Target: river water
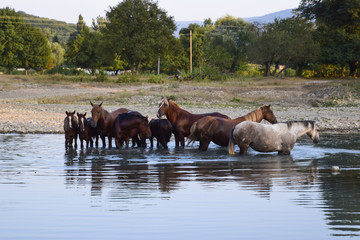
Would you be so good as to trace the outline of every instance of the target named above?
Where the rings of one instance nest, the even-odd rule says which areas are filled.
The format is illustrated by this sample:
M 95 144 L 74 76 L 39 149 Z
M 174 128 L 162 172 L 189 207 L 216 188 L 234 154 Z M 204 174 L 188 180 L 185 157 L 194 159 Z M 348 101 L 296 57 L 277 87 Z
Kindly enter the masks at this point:
M 290 156 L 279 156 L 275 154 L 263 154 L 250 150 L 247 156 L 230 156 L 225 149 L 212 144 L 207 152 L 199 152 L 195 146 L 179 149 L 174 147 L 174 142 L 170 142 L 168 150 L 153 148 L 140 149 L 136 148 L 110 149 L 97 148 L 87 149 L 64 149 L 64 135 L 8 134 L 0 136 L 0 239 L 193 239 L 360 239 L 360 135 L 320 135 L 321 141 L 315 146 L 306 135 L 298 141 Z M 339 166 L 340 172 L 331 171 L 333 166 Z

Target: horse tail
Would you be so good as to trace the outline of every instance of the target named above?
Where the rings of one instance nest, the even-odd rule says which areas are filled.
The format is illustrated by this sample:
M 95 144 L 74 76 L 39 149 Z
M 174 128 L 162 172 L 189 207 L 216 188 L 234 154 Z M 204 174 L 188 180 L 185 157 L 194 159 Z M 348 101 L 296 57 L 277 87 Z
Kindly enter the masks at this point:
M 196 135 L 197 121 L 194 123 L 193 124 L 190 129 L 190 133 L 188 137 L 187 138 L 187 146 L 188 146 L 192 143 L 194 143 L 197 139 Z
M 233 134 L 235 128 L 232 128 L 229 138 L 228 148 L 228 152 L 230 155 L 234 155 L 235 154 L 234 151 L 234 146 L 235 142 Z

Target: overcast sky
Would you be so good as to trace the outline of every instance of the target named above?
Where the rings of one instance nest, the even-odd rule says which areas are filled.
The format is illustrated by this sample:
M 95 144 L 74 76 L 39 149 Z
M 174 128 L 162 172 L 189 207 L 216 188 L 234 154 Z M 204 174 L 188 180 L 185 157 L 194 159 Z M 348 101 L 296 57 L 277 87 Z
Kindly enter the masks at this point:
M 207 18 L 210 18 L 214 21 L 223 16 L 228 14 L 237 17 L 243 18 L 247 17 L 262 16 L 266 14 L 287 9 L 297 8 L 301 0 L 158 0 L 158 5 L 177 21 L 198 20 L 202 21 Z M 109 9 L 119 4 L 120 0 L 0 0 L 0 8 L 10 7 L 18 11 L 23 11 L 29 14 L 64 21 L 70 23 L 76 23 L 80 13 L 84 18 L 86 24 L 90 26 L 92 22 L 97 16 L 104 16 Z

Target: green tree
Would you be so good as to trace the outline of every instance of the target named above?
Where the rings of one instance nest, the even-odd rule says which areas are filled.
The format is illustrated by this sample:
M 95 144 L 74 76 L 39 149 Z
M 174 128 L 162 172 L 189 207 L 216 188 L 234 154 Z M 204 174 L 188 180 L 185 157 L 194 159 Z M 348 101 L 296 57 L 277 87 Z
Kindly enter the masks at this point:
M 312 23 L 299 18 L 288 18 L 284 19 L 277 19 L 273 22 L 265 25 L 259 31 L 257 40 L 255 41 L 250 49 L 249 54 L 250 59 L 256 63 L 263 64 L 265 67 L 264 76 L 275 75 L 279 69 L 279 65 L 283 65 L 283 68 L 278 75 L 287 68 L 291 67 L 296 68 L 299 75 L 301 75 L 303 68 L 307 65 L 317 60 L 320 50 L 319 45 L 314 36 L 314 27 Z M 275 67 L 272 73 L 271 71 L 271 67 L 274 63 Z
M 40 70 L 44 69 L 47 65 L 51 56 L 51 50 L 50 45 L 47 39 L 44 35 L 39 28 L 32 27 L 31 25 L 26 24 L 22 26 L 23 50 L 20 52 L 21 66 L 27 70 L 31 69 Z
M 254 26 L 240 18 L 235 18 L 229 15 L 218 19 L 213 27 L 208 27 L 209 30 L 205 36 L 206 42 L 205 51 L 205 55 L 207 59 L 210 63 L 213 63 L 221 69 L 223 70 L 227 69 L 231 72 L 234 72 L 240 63 L 247 60 L 247 49 L 255 36 Z
M 303 17 L 310 20 L 315 20 L 322 48 L 322 58 L 323 62 L 343 65 L 347 64 L 349 67 L 351 76 L 356 76 L 359 63 L 360 55 L 360 0 L 334 0 L 330 1 L 324 0 L 301 0 L 298 10 Z
M 6 8 L 4 9 L 0 9 L 0 65 L 5 67 L 11 72 L 15 68 L 21 66 L 20 52 L 22 51 L 23 45 L 23 39 L 21 33 L 22 27 L 24 23 L 20 15 L 21 14 L 16 13 L 14 9 Z
M 116 6 L 111 8 L 111 9 L 107 14 L 107 20 L 106 27 L 102 30 L 108 46 L 112 47 L 110 54 L 115 55 L 122 56 L 124 60 L 128 63 L 132 72 L 136 68 L 138 73 L 142 64 L 150 62 L 165 54 L 174 36 L 172 35 L 176 28 L 173 18 L 168 16 L 165 11 L 159 8 L 156 3 L 149 0 L 124 0 Z

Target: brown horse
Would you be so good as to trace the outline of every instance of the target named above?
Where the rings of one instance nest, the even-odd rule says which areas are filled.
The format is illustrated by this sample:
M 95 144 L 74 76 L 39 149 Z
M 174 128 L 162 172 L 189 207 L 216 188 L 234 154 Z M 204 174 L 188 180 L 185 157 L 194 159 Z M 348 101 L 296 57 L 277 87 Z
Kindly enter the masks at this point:
M 101 138 L 103 143 L 103 147 L 106 147 L 105 138 L 107 135 L 109 144 L 108 142 L 110 149 L 112 146 L 112 137 L 114 137 L 114 122 L 117 116 L 122 113 L 127 113 L 129 110 L 125 108 L 120 108 L 110 113 L 102 107 L 102 103 L 100 104 L 94 104 L 90 102 L 91 106 L 93 107 L 91 111 L 92 116 L 91 123 L 91 127 L 96 128 Z
M 262 106 L 251 112 L 243 116 L 233 119 L 226 119 L 215 117 L 208 116 L 200 119 L 193 124 L 191 128 L 189 138 L 188 136 L 189 141 L 188 145 L 192 142 L 196 141 L 200 141 L 199 150 L 206 151 L 211 141 L 218 145 L 223 146 L 228 146 L 229 138 L 230 133 L 233 127 L 239 123 L 247 120 L 249 121 L 260 122 L 264 119 L 272 123 L 278 122 L 271 108 L 271 104 L 267 106 Z
M 67 115 L 64 120 L 64 124 L 65 140 L 65 147 L 72 147 L 73 145 L 73 140 L 74 142 L 74 147 L 77 148 L 77 144 L 78 126 L 78 120 L 75 114 L 76 111 L 70 112 L 65 111 L 66 115 Z
M 214 116 L 229 119 L 229 117 L 223 114 L 216 112 L 212 113 L 198 114 L 193 114 L 179 107 L 176 103 L 169 99 L 163 98 L 159 103 L 159 107 L 157 115 L 159 119 L 161 116 L 166 115 L 167 119 L 171 122 L 173 131 L 175 138 L 175 143 L 177 148 L 180 142 L 182 147 L 186 146 L 185 145 L 185 139 L 190 133 L 190 128 L 194 122 L 206 116 Z
M 79 125 L 79 130 L 78 128 L 79 133 L 79 137 L 82 149 L 84 146 L 83 142 L 84 140 L 86 144 L 86 148 L 90 147 L 93 147 L 93 137 L 95 137 L 96 141 L 95 143 L 97 148 L 98 144 L 98 138 L 99 138 L 96 128 L 91 127 L 91 118 L 86 118 L 86 112 L 83 114 L 77 113 Z
M 130 138 L 134 138 L 138 136 L 140 137 L 140 147 L 146 147 L 146 139 L 151 137 L 151 131 L 148 123 L 148 118 L 143 116 L 137 112 L 129 112 L 127 113 L 123 113 L 118 115 L 114 122 L 116 147 L 119 148 L 122 141 L 126 141 L 125 142 L 128 147 Z
M 289 155 L 295 144 L 297 138 L 305 134 L 306 134 L 312 139 L 315 144 L 320 140 L 315 121 L 292 121 L 274 124 L 272 125 L 257 123 L 256 122 L 244 121 L 233 128 L 229 137 L 229 141 L 228 150 L 229 154 L 234 154 L 234 147 L 236 143 L 239 146 L 241 155 L 246 154 L 249 147 L 260 152 L 269 152 L 278 151 L 278 154 Z

